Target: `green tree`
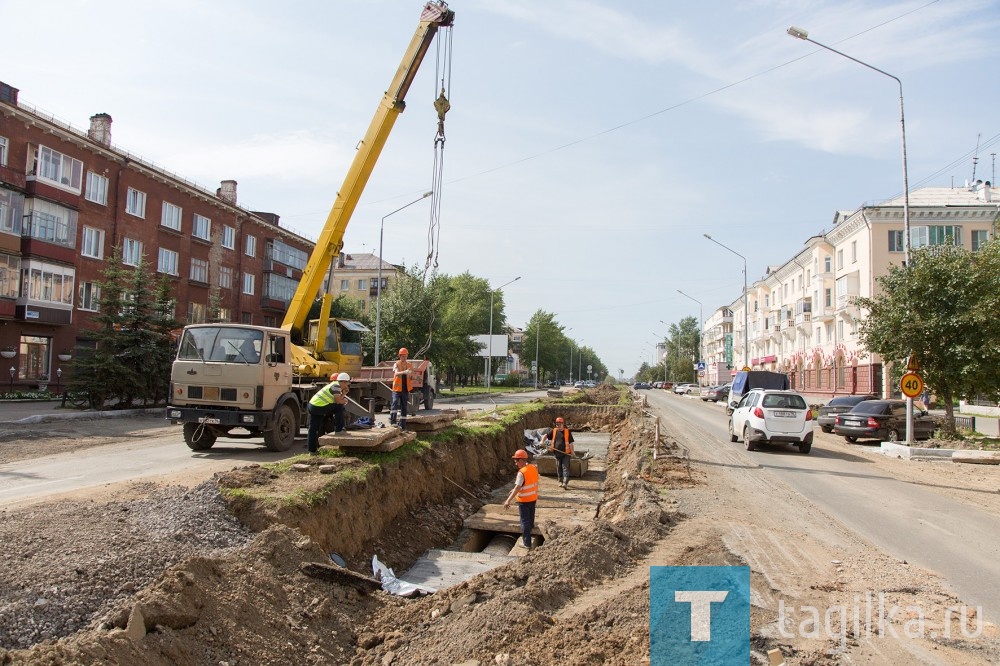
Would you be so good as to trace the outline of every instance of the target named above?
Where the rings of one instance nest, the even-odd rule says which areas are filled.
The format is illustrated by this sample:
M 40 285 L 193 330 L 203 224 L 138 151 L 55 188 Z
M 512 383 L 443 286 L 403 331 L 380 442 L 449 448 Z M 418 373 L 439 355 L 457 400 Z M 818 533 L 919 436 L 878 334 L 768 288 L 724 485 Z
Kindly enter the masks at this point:
M 680 321 L 669 326 L 666 342 L 666 354 L 664 360 L 667 365 L 668 381 L 677 382 L 691 382 L 695 376 L 693 368 L 693 363 L 700 358 L 701 331 L 696 317 L 684 317 Z M 663 366 L 660 364 L 661 378 Z
M 857 305 L 869 313 L 859 326 L 859 340 L 869 352 L 879 355 L 888 362 L 904 362 L 912 353 L 920 365 L 920 373 L 925 383 L 937 396 L 946 411 L 945 432 L 954 432 L 953 400 L 983 394 L 996 401 L 1000 388 L 1000 320 L 995 314 L 1000 310 L 1000 245 L 992 239 L 975 253 L 951 246 L 938 246 L 912 251 L 910 268 L 892 266 L 887 274 L 876 279 L 876 294 L 870 298 L 857 298 Z
M 144 257 L 134 269 L 122 265 L 120 248 L 115 247 L 99 282 L 101 293 L 98 314 L 94 317 L 99 326 L 92 334 L 94 346 L 78 352 L 69 390 L 88 394 L 92 407 L 102 407 L 107 401 L 127 409 L 138 401 L 146 404 L 161 402 L 166 398 L 175 340 L 170 332 L 181 324 L 174 318 L 170 279 L 162 275 L 157 284 L 152 281 Z
M 554 314 L 539 309 L 532 316 L 525 328 L 522 340 L 522 357 L 525 365 L 530 368 L 537 350 L 539 384 L 545 383 L 546 377 L 552 379 L 569 377 L 566 371 L 568 360 L 567 339 L 563 331 L 563 327 L 556 322 Z M 565 354 L 566 360 L 561 360 Z M 560 367 L 564 368 L 560 374 Z

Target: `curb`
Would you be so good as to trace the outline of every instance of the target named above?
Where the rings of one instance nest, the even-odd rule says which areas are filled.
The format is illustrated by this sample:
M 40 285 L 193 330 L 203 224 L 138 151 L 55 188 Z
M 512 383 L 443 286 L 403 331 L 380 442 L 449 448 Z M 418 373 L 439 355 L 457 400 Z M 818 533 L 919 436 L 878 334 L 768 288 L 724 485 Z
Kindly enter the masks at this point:
M 66 420 L 93 420 L 105 418 L 123 418 L 141 415 L 160 414 L 165 413 L 165 407 L 150 408 L 123 410 L 89 411 L 60 414 L 51 414 L 33 415 L 16 420 L 0 421 L 0 424 L 35 424 Z
M 910 447 L 905 445 L 892 442 L 881 442 L 880 453 L 888 457 L 911 460 L 951 460 L 955 449 L 934 449 L 915 447 Z

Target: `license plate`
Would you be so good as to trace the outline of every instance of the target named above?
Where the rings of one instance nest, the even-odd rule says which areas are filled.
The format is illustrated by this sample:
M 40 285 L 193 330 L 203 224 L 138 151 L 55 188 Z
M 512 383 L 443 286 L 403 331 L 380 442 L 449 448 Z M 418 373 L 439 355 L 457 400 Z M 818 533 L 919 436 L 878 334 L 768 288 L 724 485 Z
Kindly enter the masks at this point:
M 853 427 L 860 426 L 860 422 L 858 421 L 844 420 L 844 425 Z
M 796 413 L 787 411 L 774 411 L 773 414 L 774 417 L 792 418 L 796 418 Z
M 200 417 L 198 420 L 199 423 L 212 424 L 222 424 L 219 418 L 204 417 Z

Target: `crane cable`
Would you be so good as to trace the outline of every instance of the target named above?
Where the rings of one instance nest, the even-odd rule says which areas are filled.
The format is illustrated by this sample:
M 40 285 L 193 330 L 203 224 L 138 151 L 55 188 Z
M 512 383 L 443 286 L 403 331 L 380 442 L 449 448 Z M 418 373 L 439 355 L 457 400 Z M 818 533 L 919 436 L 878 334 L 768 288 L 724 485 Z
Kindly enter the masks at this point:
M 428 249 L 422 278 L 426 283 L 427 275 L 431 268 L 437 269 L 440 238 L 440 220 L 443 179 L 445 136 L 444 122 L 446 113 L 450 110 L 449 96 L 451 87 L 452 59 L 452 35 L 451 26 L 440 28 L 447 33 L 436 40 L 436 67 L 434 83 L 436 87 L 440 80 L 440 91 L 434 102 L 434 107 L 437 113 L 438 121 L 433 143 L 434 153 L 431 184 L 432 195 L 430 217 L 428 229 Z

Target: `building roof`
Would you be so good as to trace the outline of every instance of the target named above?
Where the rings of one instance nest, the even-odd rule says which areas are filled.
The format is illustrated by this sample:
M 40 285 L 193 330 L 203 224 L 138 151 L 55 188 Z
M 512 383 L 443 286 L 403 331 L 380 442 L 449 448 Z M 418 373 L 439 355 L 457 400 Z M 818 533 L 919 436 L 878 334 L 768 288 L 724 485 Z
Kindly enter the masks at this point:
M 379 267 L 379 259 L 378 255 L 371 253 L 344 253 L 342 256 L 344 261 L 340 269 L 359 270 L 368 270 L 377 271 Z M 394 271 L 398 267 L 382 259 L 382 271 Z
M 925 187 L 909 192 L 909 203 L 910 207 L 919 206 L 959 206 L 998 205 L 996 188 L 991 187 L 989 193 L 992 201 L 985 201 L 982 192 L 977 189 L 964 187 Z M 901 196 L 876 204 L 883 206 L 903 206 L 903 196 Z M 986 185 L 979 185 L 980 190 Z

